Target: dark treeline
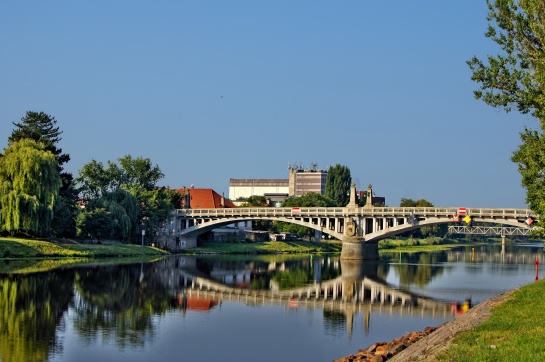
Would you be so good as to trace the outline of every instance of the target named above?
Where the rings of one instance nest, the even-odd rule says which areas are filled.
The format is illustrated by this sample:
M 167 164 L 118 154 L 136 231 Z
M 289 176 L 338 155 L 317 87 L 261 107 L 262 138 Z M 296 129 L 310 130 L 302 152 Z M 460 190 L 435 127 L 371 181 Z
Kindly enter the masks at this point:
M 55 118 L 43 112 L 29 112 L 18 122 L 13 122 L 14 128 L 8 139 L 8 145 L 0 156 L 0 235 L 19 236 L 37 238 L 73 238 L 114 239 L 128 242 L 139 235 L 142 227 L 153 232 L 160 222 L 166 220 L 169 212 L 180 204 L 180 194 L 166 187 L 158 187 L 157 182 L 164 177 L 159 167 L 146 158 L 127 155 L 114 162 L 108 161 L 106 165 L 93 159 L 82 168 L 76 177 L 64 171 L 64 165 L 70 161 L 70 156 L 59 147 L 62 133 Z

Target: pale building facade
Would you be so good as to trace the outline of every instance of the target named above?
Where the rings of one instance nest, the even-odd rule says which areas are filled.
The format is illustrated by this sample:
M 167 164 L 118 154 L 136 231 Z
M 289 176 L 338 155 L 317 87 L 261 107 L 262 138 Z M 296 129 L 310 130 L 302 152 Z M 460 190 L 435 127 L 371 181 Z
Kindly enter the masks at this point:
M 252 196 L 264 196 L 271 199 L 275 204 L 282 201 L 287 197 L 299 197 L 311 192 L 323 195 L 325 194 L 327 175 L 327 171 L 317 169 L 314 163 L 310 169 L 306 169 L 301 165 L 290 165 L 288 167 L 289 174 L 287 179 L 230 179 L 229 184 L 229 199 L 236 204 L 238 199 L 245 199 Z
M 289 195 L 289 184 L 288 179 L 233 179 L 231 178 L 229 182 L 229 199 L 234 202 L 238 199 L 244 199 L 253 196 L 263 196 L 269 194 L 282 194 Z

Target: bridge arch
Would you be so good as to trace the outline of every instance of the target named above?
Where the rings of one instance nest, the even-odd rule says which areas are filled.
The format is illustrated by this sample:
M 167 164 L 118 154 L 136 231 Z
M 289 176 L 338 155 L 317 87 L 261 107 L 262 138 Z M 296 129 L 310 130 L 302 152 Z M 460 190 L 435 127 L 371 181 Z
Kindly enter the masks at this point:
M 235 223 L 247 221 L 260 221 L 264 220 L 269 221 L 279 221 L 304 226 L 327 234 L 340 240 L 343 238 L 343 233 L 327 228 L 321 226 L 304 219 L 281 217 L 243 217 L 239 218 L 235 217 L 236 218 L 203 220 L 182 230 L 182 235 L 192 234 L 198 236 L 217 228 Z
M 455 218 L 459 219 L 459 212 L 462 208 L 410 207 L 363 207 L 349 206 L 342 208 L 311 207 L 291 208 L 247 208 L 225 209 L 186 209 L 176 210 L 173 214 L 174 229 L 177 237 L 183 240 L 187 240 L 187 246 L 191 247 L 196 245 L 197 236 L 221 226 L 243 221 L 260 220 L 280 221 L 296 224 L 320 231 L 341 240 L 343 244 L 341 258 L 348 259 L 378 259 L 378 240 L 423 227 L 432 225 L 453 223 Z M 537 215 L 528 209 L 503 209 L 463 208 L 464 216 L 470 217 L 473 222 L 500 224 L 524 228 L 530 227 L 525 223 L 530 216 L 537 221 Z
M 413 224 L 403 224 L 390 228 L 376 231 L 365 236 L 365 240 L 369 242 L 372 241 L 378 241 L 384 238 L 393 236 L 413 230 L 419 229 L 423 227 L 444 224 L 459 224 L 465 222 L 458 222 L 454 223 L 452 219 L 438 218 L 431 217 L 423 220 L 418 220 Z M 518 220 L 493 219 L 491 218 L 477 218 L 471 220 L 475 222 L 482 223 L 498 224 L 519 227 L 529 227 Z

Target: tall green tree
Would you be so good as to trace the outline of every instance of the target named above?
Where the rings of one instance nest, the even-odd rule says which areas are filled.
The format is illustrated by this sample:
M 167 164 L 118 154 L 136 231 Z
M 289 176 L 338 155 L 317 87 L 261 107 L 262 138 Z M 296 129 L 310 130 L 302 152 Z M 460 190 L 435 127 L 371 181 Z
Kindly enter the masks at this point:
M 58 144 L 61 139 L 60 136 L 62 133 L 57 125 L 57 122 L 55 118 L 43 112 L 36 112 L 28 111 L 24 117 L 22 117 L 20 123 L 12 122 L 15 127 L 8 139 L 10 145 L 23 139 L 32 139 L 37 142 L 41 143 L 45 146 L 45 150 L 50 151 L 55 157 L 58 163 L 60 170 L 62 170 L 62 165 L 70 160 L 70 155 L 63 153 L 62 149 L 58 148 Z
M 346 206 L 349 201 L 349 194 L 352 181 L 350 170 L 347 166 L 337 164 L 334 166 L 330 166 L 328 170 L 326 181 L 326 185 L 325 196 L 334 201 L 335 205 L 333 206 Z
M 501 53 L 495 56 L 488 56 L 486 62 L 474 57 L 468 63 L 472 72 L 472 80 L 480 84 L 480 88 L 474 92 L 476 98 L 481 99 L 487 104 L 509 112 L 514 108 L 522 114 L 530 114 L 539 120 L 540 129 L 534 130 L 526 128 L 521 134 L 522 143 L 514 153 L 511 161 L 517 163 L 522 177 L 522 183 L 526 190 L 526 201 L 530 208 L 541 215 L 545 215 L 545 189 L 544 185 L 545 161 L 545 137 L 543 132 L 545 125 L 545 2 L 541 0 L 487 0 L 489 28 L 485 35 L 499 45 Z M 545 229 L 541 228 L 538 233 L 545 235 Z
M 103 240 L 113 237 L 113 230 L 116 225 L 110 212 L 103 208 L 96 208 L 91 210 L 86 210 L 77 215 L 76 224 L 78 237 L 97 239 L 99 243 Z
M 129 192 L 122 189 L 117 189 L 112 192 L 107 192 L 101 195 L 101 197 L 91 200 L 86 206 L 84 213 L 91 212 L 98 209 L 103 209 L 107 211 L 109 216 L 112 220 L 112 225 L 109 236 L 118 240 L 123 240 L 128 241 L 132 233 L 138 231 L 136 230 L 141 217 L 141 211 L 140 200 Z
M 62 132 L 58 128 L 56 118 L 43 112 L 37 112 L 29 111 L 21 118 L 20 122 L 12 122 L 15 127 L 8 139 L 8 144 L 10 145 L 23 139 L 31 139 L 44 145 L 46 151 L 50 151 L 55 157 L 58 163 L 58 171 L 60 175 L 62 184 L 59 193 L 60 197 L 55 206 L 54 213 L 54 218 L 52 222 L 52 234 L 56 236 L 73 236 L 75 233 L 75 225 L 74 221 L 76 210 L 77 193 L 74 189 L 73 184 L 73 177 L 71 173 L 63 172 L 63 165 L 71 160 L 69 154 L 63 153 L 62 149 L 57 146 L 61 139 Z
M 99 197 L 102 193 L 109 192 L 121 187 L 128 190 L 151 190 L 155 188 L 158 181 L 164 177 L 164 175 L 158 165 L 153 165 L 149 159 L 140 157 L 134 159 L 130 154 L 118 159 L 119 165 L 109 160 L 106 167 L 100 162 L 93 160 L 85 165 L 79 170 L 79 175 L 75 180 L 79 187 L 80 191 L 84 197 L 91 198 Z
M 177 192 L 164 187 L 156 187 L 157 182 L 164 176 L 158 165 L 153 165 L 149 159 L 140 157 L 134 159 L 130 154 L 118 159 L 118 163 L 108 161 L 106 166 L 100 162 L 94 160 L 84 165 L 75 181 L 83 198 L 89 200 L 89 211 L 99 208 L 106 209 L 114 220 L 117 230 L 112 236 L 125 240 L 139 232 L 139 228 L 143 227 L 149 231 L 153 231 L 158 222 L 166 220 L 171 210 L 180 205 L 181 195 Z M 120 195 L 124 193 L 131 194 L 138 205 L 131 210 L 126 208 L 133 203 L 125 204 L 121 203 L 116 199 L 111 199 L 112 195 Z M 127 229 L 126 220 L 130 220 L 130 228 Z M 123 215 L 122 209 L 126 211 L 128 219 Z M 132 217 L 134 209 L 137 213 Z
M 4 150 L 4 156 L 0 158 L 0 229 L 12 235 L 19 234 L 24 234 L 32 236 L 51 236 L 51 223 L 53 219 L 53 211 L 58 198 L 61 181 L 58 169 L 58 163 L 55 157 L 51 152 L 46 150 L 44 145 L 31 139 L 23 139 L 13 143 Z

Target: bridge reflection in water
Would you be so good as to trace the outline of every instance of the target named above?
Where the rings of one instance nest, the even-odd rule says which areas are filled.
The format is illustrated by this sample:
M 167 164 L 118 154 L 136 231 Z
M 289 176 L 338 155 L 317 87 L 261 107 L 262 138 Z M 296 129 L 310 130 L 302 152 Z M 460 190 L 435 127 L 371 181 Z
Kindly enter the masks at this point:
M 212 308 L 226 301 L 257 305 L 269 305 L 273 304 L 284 305 L 291 308 L 322 309 L 326 312 L 343 314 L 347 322 L 347 331 L 350 336 L 357 316 L 361 315 L 366 334 L 369 330 L 371 313 L 450 318 L 454 313 L 451 301 L 437 300 L 393 287 L 377 277 L 378 261 L 352 261 L 340 260 L 341 275 L 326 281 L 315 278 L 314 282 L 303 287 L 281 288 L 276 280 L 270 280 L 269 289 L 251 289 L 249 281 L 252 273 L 260 271 L 247 269 L 213 270 L 207 276 L 190 267 L 196 260 L 190 257 L 177 257 L 176 264 L 186 266 L 182 268 L 164 268 L 170 272 L 168 276 L 171 293 L 179 308 L 205 310 L 209 308 L 194 308 L 191 304 Z M 269 270 L 276 269 L 282 270 L 286 265 L 274 262 L 269 264 Z M 319 268 L 321 259 L 314 264 Z M 320 271 L 315 271 L 315 275 L 321 275 Z

